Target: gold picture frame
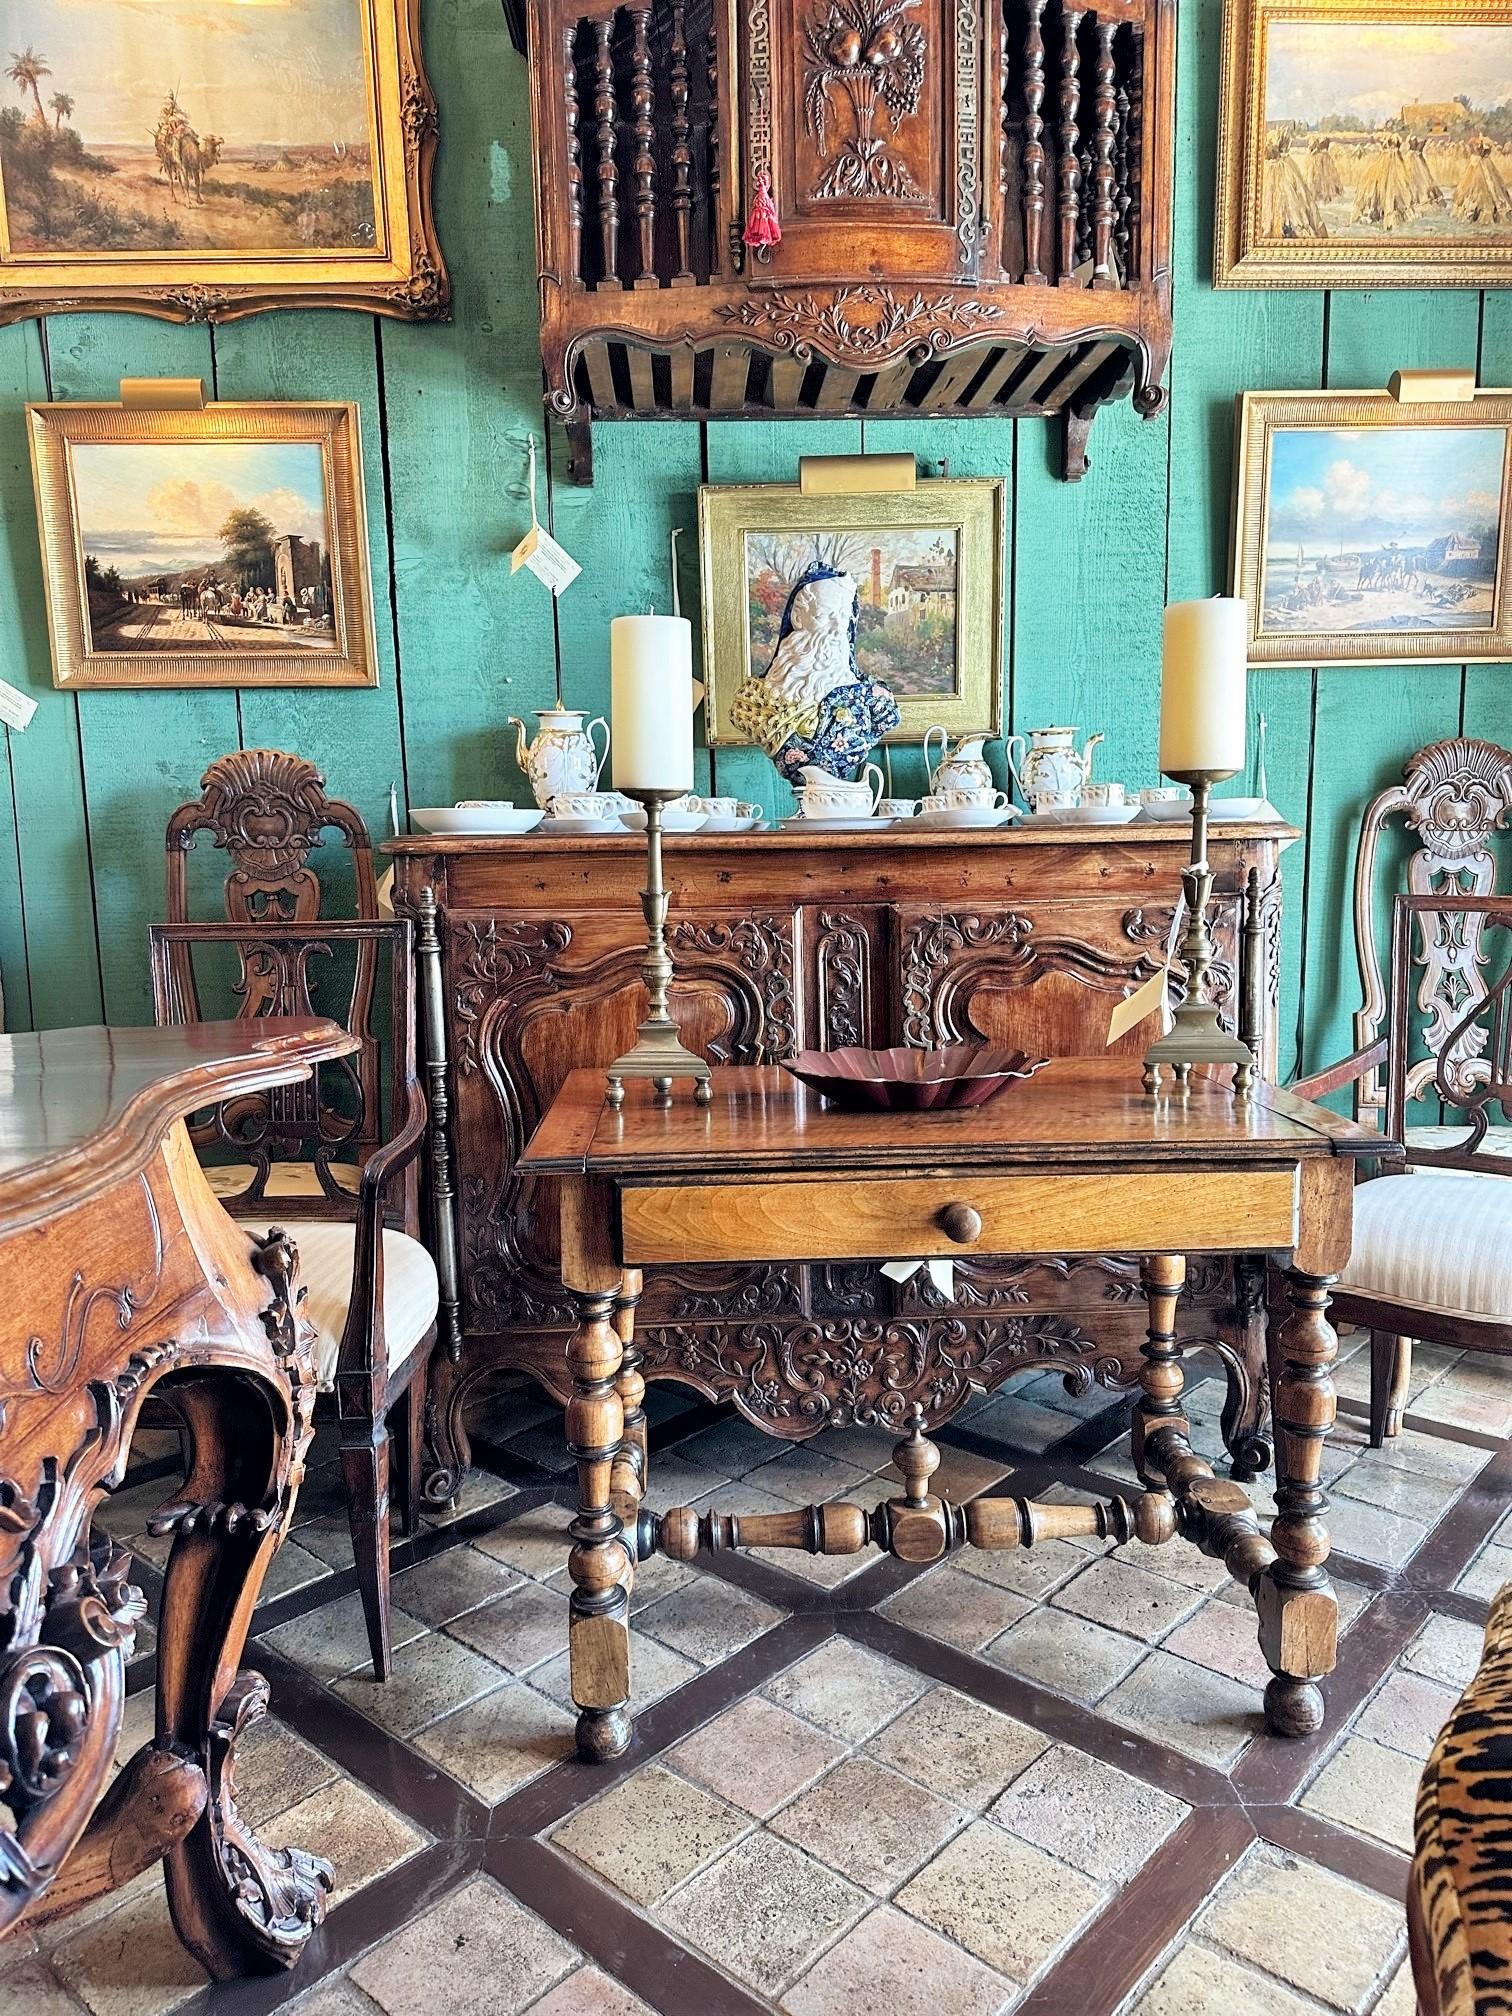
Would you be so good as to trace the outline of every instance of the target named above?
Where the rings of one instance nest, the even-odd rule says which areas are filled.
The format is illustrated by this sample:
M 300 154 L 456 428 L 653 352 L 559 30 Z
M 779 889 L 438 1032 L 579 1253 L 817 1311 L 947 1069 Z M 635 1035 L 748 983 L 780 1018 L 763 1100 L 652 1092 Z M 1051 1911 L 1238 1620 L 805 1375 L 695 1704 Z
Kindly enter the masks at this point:
M 1250 664 L 1309 668 L 1328 664 L 1503 662 L 1512 657 L 1512 391 L 1478 392 L 1473 399 L 1401 403 L 1388 392 L 1249 392 L 1239 396 L 1231 591 L 1248 603 Z
M 185 410 L 57 401 L 26 406 L 55 686 L 62 688 L 131 687 L 373 686 L 376 674 L 358 408 L 339 402 L 217 403 Z
M 32 39 L 1 68 L 14 90 L 0 110 L 0 323 L 72 309 L 127 310 L 185 322 L 217 322 L 282 306 L 349 308 L 417 321 L 446 316 L 451 292 L 430 202 L 438 118 L 420 47 L 419 0 L 346 0 L 340 48 L 327 46 L 333 18 L 298 8 L 235 9 L 235 27 L 204 19 L 169 29 L 131 0 L 95 0 L 96 17 L 118 5 L 122 20 L 80 26 L 69 0 L 35 0 L 26 20 Z M 141 46 L 141 64 L 122 63 L 121 51 Z
M 999 478 L 922 481 L 914 490 L 805 495 L 797 485 L 703 486 L 698 494 L 707 741 L 712 746 L 750 743 L 730 713 L 742 682 L 763 676 L 776 645 L 784 606 L 805 566 L 834 564 L 857 579 L 857 657 L 864 670 L 893 689 L 902 719 L 888 741 L 915 742 L 935 723 L 955 734 L 1001 732 L 1005 485 Z
M 1224 0 L 1213 284 L 1221 288 L 1498 287 L 1512 279 L 1512 123 L 1502 101 L 1512 100 L 1512 0 Z

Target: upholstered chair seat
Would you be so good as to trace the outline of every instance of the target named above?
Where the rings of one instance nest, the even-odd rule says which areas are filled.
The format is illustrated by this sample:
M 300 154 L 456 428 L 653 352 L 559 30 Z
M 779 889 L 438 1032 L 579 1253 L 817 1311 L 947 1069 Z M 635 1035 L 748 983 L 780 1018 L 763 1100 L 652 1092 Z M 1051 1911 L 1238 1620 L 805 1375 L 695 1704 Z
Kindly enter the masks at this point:
M 353 1291 L 356 1226 L 350 1222 L 303 1219 L 290 1212 L 282 1222 L 294 1239 L 299 1261 L 299 1281 L 308 1291 L 302 1311 L 316 1330 L 315 1360 L 320 1391 L 334 1389 L 339 1350 Z M 413 1355 L 431 1331 L 440 1305 L 436 1265 L 423 1244 L 398 1229 L 384 1228 L 383 1332 L 389 1381 L 400 1378 Z M 265 1217 L 236 1220 L 259 1237 L 266 1235 L 271 1221 Z
M 311 1161 L 299 1162 L 273 1162 L 269 1168 L 261 1196 L 269 1200 L 319 1200 L 327 1194 L 322 1188 L 319 1172 Z M 230 1201 L 234 1205 L 251 1186 L 255 1173 L 252 1165 L 245 1163 L 217 1163 L 204 1168 L 204 1173 L 211 1189 L 217 1197 Z M 348 1196 L 355 1198 L 361 1175 L 360 1165 L 350 1163 L 333 1163 L 328 1167 L 331 1178 Z
M 1494 1174 L 1420 1168 L 1361 1184 L 1355 1189 L 1353 1248 L 1338 1293 L 1411 1307 L 1427 1313 L 1512 1323 L 1512 1181 Z

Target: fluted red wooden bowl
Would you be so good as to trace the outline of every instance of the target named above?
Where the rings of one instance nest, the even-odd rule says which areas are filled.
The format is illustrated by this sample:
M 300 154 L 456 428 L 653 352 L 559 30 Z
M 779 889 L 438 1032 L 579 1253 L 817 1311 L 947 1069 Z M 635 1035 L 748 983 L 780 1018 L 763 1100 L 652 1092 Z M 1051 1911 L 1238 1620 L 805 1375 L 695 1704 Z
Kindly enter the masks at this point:
M 806 1049 L 785 1062 L 784 1068 L 835 1105 L 860 1110 L 949 1110 L 981 1105 L 1041 1068 L 1048 1060 L 1024 1052 L 981 1044 L 961 1043 L 930 1050 L 908 1047 L 869 1049 L 851 1046 L 828 1052 Z

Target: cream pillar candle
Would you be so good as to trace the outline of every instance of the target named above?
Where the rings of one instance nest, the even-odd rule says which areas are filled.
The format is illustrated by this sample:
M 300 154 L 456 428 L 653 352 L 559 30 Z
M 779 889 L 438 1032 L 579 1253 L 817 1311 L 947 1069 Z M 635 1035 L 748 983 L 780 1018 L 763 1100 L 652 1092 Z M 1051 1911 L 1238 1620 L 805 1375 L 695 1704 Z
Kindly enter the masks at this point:
M 1174 777 L 1203 770 L 1229 776 L 1243 769 L 1245 763 L 1247 682 L 1247 609 L 1243 599 L 1218 597 L 1172 604 L 1165 609 L 1159 758 L 1161 771 Z
M 625 791 L 660 790 L 680 795 L 693 787 L 692 627 L 687 618 L 650 615 L 622 615 L 611 622 L 612 720 L 612 771 L 614 786 Z

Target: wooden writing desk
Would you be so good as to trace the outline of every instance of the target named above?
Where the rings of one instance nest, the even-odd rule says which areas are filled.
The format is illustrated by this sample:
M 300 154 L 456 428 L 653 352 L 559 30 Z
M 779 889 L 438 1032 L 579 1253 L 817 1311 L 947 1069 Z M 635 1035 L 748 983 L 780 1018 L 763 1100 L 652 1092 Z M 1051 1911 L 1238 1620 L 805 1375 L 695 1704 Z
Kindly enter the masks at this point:
M 1278 1735 L 1308 1734 L 1323 1720 L 1320 1680 L 1335 1664 L 1337 1606 L 1329 1578 L 1321 1452 L 1335 1413 L 1328 1289 L 1349 1255 L 1354 1158 L 1383 1152 L 1382 1137 L 1267 1084 L 1245 1105 L 1213 1083 L 1154 1097 L 1142 1092 L 1137 1061 L 1062 1059 L 984 1107 L 948 1114 L 847 1113 L 829 1107 L 778 1067 L 716 1069 L 712 1106 L 698 1107 L 685 1085 L 667 1106 L 642 1082 L 611 1112 L 602 1071 L 572 1072 L 520 1161 L 524 1171 L 560 1176 L 561 1275 L 579 1314 L 567 1356 L 574 1386 L 566 1421 L 581 1497 L 572 1530 L 571 1671 L 581 1755 L 615 1757 L 630 1741 L 628 1616 L 635 1561 L 656 1550 L 686 1560 L 703 1548 L 792 1546 L 842 1554 L 876 1543 L 913 1562 L 933 1561 L 960 1544 L 1005 1548 L 1072 1533 L 1189 1541 L 1220 1559 L 1256 1596 L 1261 1646 L 1274 1677 L 1266 1690 L 1267 1723 Z M 1149 1320 L 1132 1443 L 1145 1494 L 1083 1507 L 986 1498 L 958 1507 L 928 1489 L 940 1455 L 924 1435 L 966 1398 L 967 1383 L 944 1379 L 936 1412 L 894 1416 L 904 1491 L 871 1513 L 843 1502 L 754 1518 L 677 1508 L 658 1517 L 643 1509 L 647 1447 L 632 1323 L 642 1267 L 673 1260 L 684 1269 L 758 1260 L 878 1261 L 944 1255 L 1071 1255 L 1088 1252 L 1141 1254 Z M 1271 1253 L 1285 1266 L 1290 1310 L 1269 1348 L 1276 1449 L 1277 1517 L 1267 1540 L 1240 1484 L 1219 1478 L 1190 1445 L 1175 1317 L 1188 1254 Z M 872 1418 L 889 1422 L 884 1393 Z
M 236 1812 L 235 1742 L 267 1706 L 266 1682 L 237 1668 L 265 1572 L 291 1521 L 309 1437 L 316 1382 L 292 1242 L 277 1229 L 260 1239 L 237 1227 L 209 1191 L 182 1119 L 200 1107 L 308 1079 L 315 1064 L 352 1053 L 357 1041 L 332 1022 L 306 1017 L 206 1023 L 171 1029 L 76 1029 L 0 1038 L 0 1575 L 0 1934 L 65 1914 L 165 1858 L 169 1907 L 182 1940 L 217 1978 L 292 1965 L 324 1911 L 332 1870 L 300 1849 L 267 1849 Z M 193 1465 L 181 1495 L 153 1517 L 153 1531 L 173 1534 L 160 1619 L 155 1735 L 105 1790 L 122 1719 L 126 1662 L 146 1603 L 129 1579 L 130 1557 L 91 1543 L 91 1516 L 104 1493 L 120 1485 L 141 1404 L 160 1381 L 189 1432 Z

